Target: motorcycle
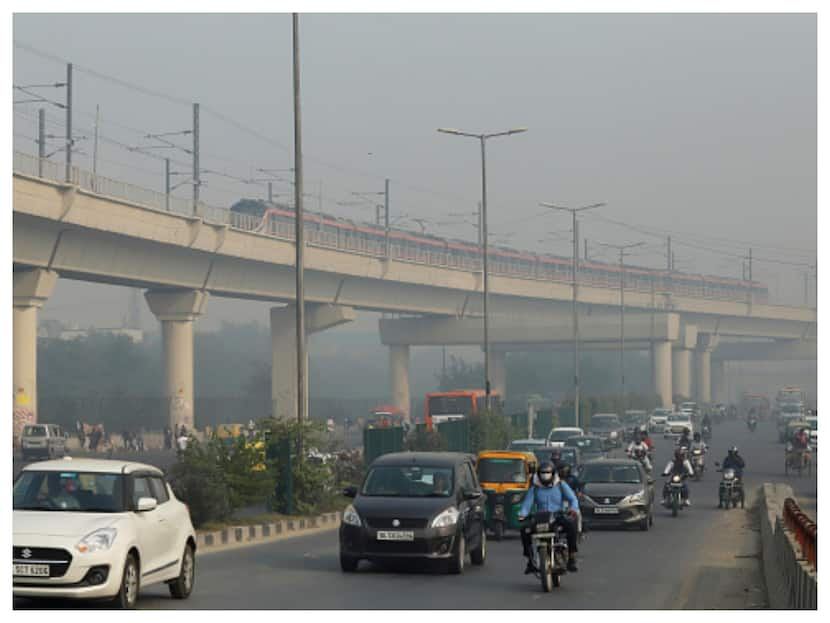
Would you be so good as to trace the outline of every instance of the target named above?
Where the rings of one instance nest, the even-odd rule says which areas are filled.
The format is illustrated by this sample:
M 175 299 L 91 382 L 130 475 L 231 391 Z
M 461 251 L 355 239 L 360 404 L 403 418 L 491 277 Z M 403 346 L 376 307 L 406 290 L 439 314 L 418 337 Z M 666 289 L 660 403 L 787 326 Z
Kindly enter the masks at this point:
M 663 505 L 672 510 L 672 516 L 676 517 L 678 513 L 684 506 L 682 494 L 683 486 L 683 478 L 679 475 L 675 474 L 670 477 L 669 481 L 667 481 L 664 487 Z
M 705 469 L 704 458 L 704 452 L 700 449 L 694 449 L 691 454 L 691 463 L 694 470 L 694 478 L 699 481 Z
M 567 573 L 568 550 L 566 533 L 563 527 L 554 523 L 555 518 L 563 513 L 553 513 L 545 512 L 535 514 L 532 520 L 532 543 L 533 563 L 536 569 L 535 575 L 541 580 L 542 590 L 546 592 L 551 592 L 553 588 L 561 586 L 561 576 Z
M 755 431 L 757 427 L 757 420 L 753 418 L 754 419 L 749 419 L 747 422 L 748 430 L 751 432 L 755 432 Z
M 736 508 L 739 502 L 743 509 L 745 500 L 742 481 L 737 475 L 734 469 L 730 468 L 716 470 L 722 473 L 722 479 L 719 485 L 719 508 L 729 509 L 731 504 L 732 508 Z M 719 463 L 715 464 L 720 467 Z
M 704 425 L 702 428 L 702 437 L 705 442 L 709 442 L 710 441 L 712 436 L 711 427 L 708 425 Z
M 647 463 L 646 458 L 649 454 L 641 450 L 628 453 L 629 458 L 638 462 L 642 465 L 647 474 L 651 474 L 652 468 L 653 463 L 650 458 Z

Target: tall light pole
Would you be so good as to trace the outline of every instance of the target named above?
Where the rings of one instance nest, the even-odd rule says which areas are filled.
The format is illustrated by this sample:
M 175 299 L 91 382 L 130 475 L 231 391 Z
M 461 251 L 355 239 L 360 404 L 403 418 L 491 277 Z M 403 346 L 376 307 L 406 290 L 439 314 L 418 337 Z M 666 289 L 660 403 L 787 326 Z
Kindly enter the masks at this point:
M 620 340 L 619 344 L 620 366 L 620 416 L 624 411 L 625 389 L 624 358 L 624 343 L 625 339 L 624 326 L 624 311 L 625 307 L 624 298 L 624 285 L 625 271 L 624 260 L 625 252 L 629 249 L 642 246 L 646 243 L 640 242 L 624 245 L 620 245 L 601 243 L 601 246 L 609 247 L 618 250 L 619 254 L 620 280 Z
M 296 309 L 296 348 L 297 382 L 298 460 L 302 461 L 303 452 L 302 425 L 306 417 L 305 408 L 305 364 L 306 358 L 305 347 L 304 286 L 304 234 L 302 158 L 301 123 L 300 77 L 299 44 L 298 37 L 299 33 L 298 14 L 292 13 L 293 70 L 294 136 L 294 151 L 295 231 L 295 266 L 296 282 L 295 287 Z
M 578 244 L 579 238 L 577 213 L 607 205 L 603 202 L 574 208 L 557 205 L 552 203 L 542 202 L 540 206 L 570 212 L 572 216 L 573 248 L 572 267 L 572 315 L 574 358 L 574 415 L 575 419 L 574 426 L 579 427 L 580 423 L 579 411 L 580 397 L 579 370 L 579 343 L 578 306 L 578 271 L 579 253 Z
M 485 389 L 487 410 L 491 409 L 491 386 L 489 372 L 489 328 L 488 305 L 489 292 L 488 267 L 487 203 L 486 168 L 486 139 L 526 132 L 528 128 L 520 127 L 501 132 L 481 134 L 465 132 L 449 128 L 438 128 L 438 132 L 459 136 L 479 139 L 481 151 L 481 170 L 482 190 L 481 213 L 481 230 L 480 234 L 483 260 L 483 301 L 484 331 Z

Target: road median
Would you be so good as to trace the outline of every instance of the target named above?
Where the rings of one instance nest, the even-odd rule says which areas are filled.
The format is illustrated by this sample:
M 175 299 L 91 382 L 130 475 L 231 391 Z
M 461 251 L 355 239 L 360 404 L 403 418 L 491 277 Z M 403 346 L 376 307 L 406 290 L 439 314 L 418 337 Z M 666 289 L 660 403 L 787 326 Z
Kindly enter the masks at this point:
M 299 517 L 287 518 L 269 522 L 241 525 L 229 525 L 217 530 L 197 530 L 197 553 L 201 554 L 233 548 L 271 542 L 287 538 L 335 529 L 339 526 L 342 515 L 339 511 L 307 517 Z

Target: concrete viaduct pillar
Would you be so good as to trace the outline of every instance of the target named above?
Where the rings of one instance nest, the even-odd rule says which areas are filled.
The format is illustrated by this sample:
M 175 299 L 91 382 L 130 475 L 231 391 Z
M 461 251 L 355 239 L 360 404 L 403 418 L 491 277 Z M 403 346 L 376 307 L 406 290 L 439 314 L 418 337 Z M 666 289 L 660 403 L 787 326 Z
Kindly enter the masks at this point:
M 726 396 L 725 369 L 725 361 L 721 359 L 711 359 L 711 383 L 712 401 L 716 403 L 728 403 L 728 397 Z
M 683 348 L 675 348 L 672 353 L 673 363 L 672 371 L 673 373 L 673 391 L 675 395 L 691 398 L 691 350 Z
M 654 393 L 660 396 L 661 404 L 664 407 L 670 407 L 672 403 L 672 350 L 670 341 L 655 342 L 652 346 L 654 358 L 653 375 L 653 387 Z
M 392 404 L 403 411 L 407 422 L 411 421 L 410 407 L 411 401 L 409 373 L 410 345 L 395 344 L 389 346 L 389 355 L 390 391 L 392 398 Z
M 58 277 L 56 272 L 43 269 L 13 272 L 13 390 L 14 440 L 18 438 L 25 424 L 37 422 L 37 329 L 38 311 L 51 294 Z
M 700 403 L 711 403 L 711 354 L 713 349 L 717 346 L 718 338 L 716 335 L 706 334 L 700 334 L 698 337 L 698 345 L 695 351 L 696 385 L 696 401 Z
M 278 419 L 296 418 L 297 413 L 296 310 L 294 303 L 283 307 L 275 307 L 270 309 L 270 320 L 272 344 L 272 416 Z M 305 317 L 306 339 L 311 334 L 352 321 L 355 317 L 353 308 L 334 305 L 307 304 Z M 308 415 L 308 356 L 306 348 L 304 399 Z
M 161 323 L 162 327 L 164 381 L 164 393 L 168 407 L 168 423 L 174 431 L 183 424 L 188 430 L 194 430 L 194 369 L 193 346 L 193 322 L 204 313 L 208 297 L 206 292 L 198 290 L 157 290 L 145 292 L 145 298 L 152 312 Z

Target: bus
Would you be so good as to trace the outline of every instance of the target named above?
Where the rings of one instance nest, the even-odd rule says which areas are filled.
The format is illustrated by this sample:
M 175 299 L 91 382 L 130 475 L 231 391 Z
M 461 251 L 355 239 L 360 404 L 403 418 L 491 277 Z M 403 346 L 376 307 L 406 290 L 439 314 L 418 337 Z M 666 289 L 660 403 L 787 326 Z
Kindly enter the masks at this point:
M 791 403 L 797 403 L 806 404 L 806 392 L 798 387 L 784 387 L 777 392 L 776 401 L 778 406 Z
M 405 419 L 405 414 L 402 410 L 392 405 L 378 405 L 371 409 L 366 420 L 366 428 L 385 428 L 403 426 Z
M 427 393 L 424 405 L 424 411 L 427 430 L 433 430 L 433 425 L 449 421 L 463 419 L 475 416 L 486 409 L 486 390 L 474 389 L 476 390 L 462 390 L 443 392 Z M 491 391 L 490 397 L 492 410 L 501 414 L 501 396 L 497 393 Z
M 767 419 L 770 413 L 770 407 L 768 398 L 763 395 L 756 395 L 747 393 L 742 396 L 741 410 L 744 417 L 748 417 L 750 411 L 754 410 L 759 420 L 764 421 Z

